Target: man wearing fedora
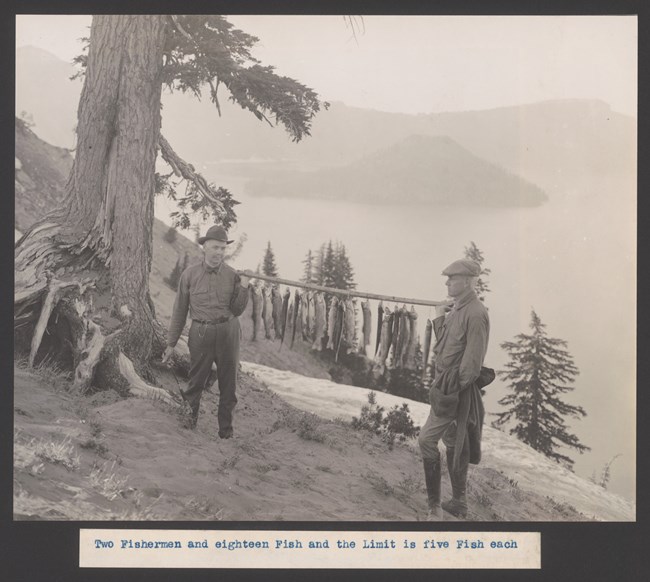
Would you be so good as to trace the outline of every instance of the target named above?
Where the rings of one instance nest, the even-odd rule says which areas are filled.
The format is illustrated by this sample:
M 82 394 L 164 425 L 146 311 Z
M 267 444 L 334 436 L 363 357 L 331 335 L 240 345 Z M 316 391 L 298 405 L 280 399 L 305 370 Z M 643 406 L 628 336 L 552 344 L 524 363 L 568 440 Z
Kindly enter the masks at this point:
M 216 363 L 219 392 L 218 421 L 220 438 L 229 438 L 233 437 L 232 414 L 237 402 L 236 390 L 239 361 L 239 349 L 241 330 L 238 317 L 245 309 L 248 301 L 248 277 L 239 274 L 224 262 L 225 249 L 234 241 L 228 239 L 226 229 L 216 225 L 210 228 L 204 236 L 197 240 L 203 247 L 204 258 L 202 262 L 189 267 L 181 274 L 167 338 L 167 347 L 163 355 L 163 362 L 168 361 L 184 327 L 189 309 L 191 323 L 188 342 L 191 362 L 187 389 L 183 391 L 183 397 L 190 404 L 192 428 L 196 425 L 202 392 L 206 387 L 213 363 Z
M 429 508 L 427 520 L 433 521 L 442 520 L 444 510 L 460 518 L 465 518 L 467 514 L 466 486 L 469 463 L 477 464 L 480 459 L 480 443 L 484 412 L 480 389 L 494 379 L 494 370 L 482 367 L 487 350 L 490 324 L 487 310 L 476 294 L 474 289 L 480 272 L 480 265 L 468 259 L 461 259 L 452 263 L 441 273 L 448 278 L 446 282 L 449 297 L 453 299 L 453 306 L 448 313 L 444 306 L 436 307 L 436 317 L 433 323 L 436 340 L 434 350 L 433 379 L 430 391 L 431 412 L 419 435 L 419 445 L 422 453 Z M 452 487 L 452 499 L 441 504 L 441 460 L 438 444 L 441 437 L 446 448 L 447 463 Z

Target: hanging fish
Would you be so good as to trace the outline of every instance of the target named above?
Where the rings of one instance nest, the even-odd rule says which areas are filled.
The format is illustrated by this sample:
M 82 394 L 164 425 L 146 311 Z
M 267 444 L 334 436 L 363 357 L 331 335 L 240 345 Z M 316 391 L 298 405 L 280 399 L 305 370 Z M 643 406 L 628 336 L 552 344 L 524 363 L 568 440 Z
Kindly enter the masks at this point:
M 327 320 L 326 317 L 326 303 L 323 294 L 319 292 L 315 294 L 314 301 L 315 318 L 314 329 L 314 341 L 312 345 L 312 349 L 316 349 L 318 351 L 322 351 L 322 341 L 326 331 Z
M 308 314 L 309 292 L 303 292 L 302 294 L 300 310 L 301 328 L 301 334 L 303 341 L 308 341 Z
M 423 350 L 423 373 L 422 378 L 425 382 L 427 376 L 428 368 L 429 353 L 431 345 L 432 333 L 432 323 L 430 319 L 427 319 L 425 330 L 425 334 Z
M 352 298 L 348 298 L 345 302 L 345 309 L 343 327 L 343 340 L 348 354 L 354 351 L 357 342 L 356 323 L 356 303 Z
M 334 338 L 333 343 L 335 347 L 335 362 L 338 362 L 338 356 L 342 341 L 344 338 L 344 330 L 347 308 L 346 302 L 341 299 L 338 302 L 334 328 Z
M 273 286 L 271 291 L 272 297 L 272 312 L 273 322 L 275 334 L 275 339 L 282 339 L 282 298 L 280 292 L 276 286 Z
M 376 356 L 379 350 L 382 330 L 382 321 L 384 312 L 383 301 L 380 301 L 378 307 L 377 331 L 376 338 L 376 344 L 374 354 Z
M 294 292 L 294 299 L 292 319 L 292 325 L 293 325 L 291 341 L 290 348 L 293 348 L 295 337 L 297 332 L 301 326 L 301 309 L 302 297 L 299 291 Z
M 261 331 L 262 323 L 262 310 L 263 304 L 261 291 L 257 285 L 251 286 L 252 302 L 253 335 L 251 340 L 256 342 L 258 333 Z
M 406 305 L 404 305 L 401 310 L 400 315 L 400 327 L 399 350 L 399 357 L 398 359 L 399 367 L 405 367 L 407 352 L 410 341 L 410 320 L 408 311 Z
M 401 320 L 401 311 L 399 306 L 395 305 L 393 312 L 393 322 L 391 344 L 391 348 L 389 352 L 389 361 L 392 368 L 396 367 L 398 359 L 398 345 Z
M 392 339 L 393 319 L 394 315 L 391 313 L 390 308 L 385 307 L 382 316 L 382 322 L 381 335 L 379 349 L 375 358 L 375 367 L 382 373 L 384 372 L 386 360 L 391 346 Z
M 263 285 L 261 288 L 261 319 L 264 324 L 265 330 L 266 332 L 266 323 L 265 319 L 266 315 L 266 287 Z
M 287 329 L 287 325 L 289 314 L 290 290 L 286 289 L 284 294 L 282 303 L 281 324 L 281 347 L 286 334 Z
M 272 339 L 271 331 L 273 327 L 273 309 L 271 289 L 265 286 L 262 289 L 263 304 L 262 315 L 265 331 L 265 335 L 266 339 Z
M 418 316 L 413 306 L 412 306 L 410 311 L 407 313 L 410 321 L 410 338 L 407 346 L 406 355 L 404 359 L 404 367 L 410 370 L 415 370 L 416 366 L 415 357 L 418 340 L 417 329 L 417 320 Z
M 360 354 L 368 356 L 369 348 L 371 342 L 371 325 L 372 315 L 369 302 L 367 299 L 361 303 L 362 322 L 360 338 L 358 350 Z
M 333 351 L 335 347 L 334 340 L 334 332 L 337 315 L 338 307 L 338 299 L 336 296 L 332 296 L 330 300 L 330 304 L 327 321 L 327 337 L 328 335 L 327 349 L 332 349 Z
M 390 351 L 392 352 L 391 359 L 391 366 L 395 367 L 397 360 L 397 344 L 399 336 L 400 314 L 400 309 L 398 305 L 395 305 L 393 313 L 392 324 L 392 331 L 390 347 Z
M 315 305 L 316 299 L 316 295 L 314 291 L 309 291 L 307 298 L 307 336 L 311 342 L 314 338 L 315 333 L 316 317 Z

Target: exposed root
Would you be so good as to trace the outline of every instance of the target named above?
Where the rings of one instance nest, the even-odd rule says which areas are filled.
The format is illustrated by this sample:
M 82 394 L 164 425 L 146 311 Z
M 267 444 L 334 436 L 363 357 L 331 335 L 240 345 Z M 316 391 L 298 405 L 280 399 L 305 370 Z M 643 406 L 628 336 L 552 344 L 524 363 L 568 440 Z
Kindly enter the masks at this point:
M 83 393 L 87 391 L 92 382 L 95 370 L 101 358 L 103 349 L 107 340 L 110 336 L 104 336 L 99 325 L 84 317 L 85 309 L 85 304 L 79 300 L 75 300 L 75 306 L 83 327 L 77 342 L 77 348 L 80 355 L 80 359 L 76 367 L 74 375 L 74 387 Z
M 163 401 L 172 406 L 179 406 L 173 398 L 166 390 L 147 384 L 137 373 L 131 360 L 120 351 L 118 358 L 119 371 L 128 382 L 132 394 L 140 397 Z
M 47 294 L 40 313 L 32 338 L 29 359 L 29 367 L 33 366 L 39 348 L 53 310 L 63 294 L 64 290 L 70 287 L 81 286 L 76 282 L 65 282 L 57 281 L 50 283 Z
M 26 288 L 15 289 L 14 299 L 14 303 L 17 309 L 25 310 L 27 306 L 32 305 L 40 301 L 42 294 L 47 290 L 47 281 L 44 279 L 39 282 Z M 17 285 L 18 281 L 16 281 Z

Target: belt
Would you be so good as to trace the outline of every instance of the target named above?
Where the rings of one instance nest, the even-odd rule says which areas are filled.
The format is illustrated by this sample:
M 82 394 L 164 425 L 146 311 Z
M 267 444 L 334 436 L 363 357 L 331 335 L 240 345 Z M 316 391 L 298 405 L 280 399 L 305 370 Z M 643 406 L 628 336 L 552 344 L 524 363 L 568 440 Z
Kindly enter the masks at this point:
M 214 320 L 201 320 L 193 319 L 192 321 L 199 324 L 208 325 L 215 325 L 227 322 L 231 320 L 234 316 L 230 315 L 229 316 L 225 316 L 218 318 Z

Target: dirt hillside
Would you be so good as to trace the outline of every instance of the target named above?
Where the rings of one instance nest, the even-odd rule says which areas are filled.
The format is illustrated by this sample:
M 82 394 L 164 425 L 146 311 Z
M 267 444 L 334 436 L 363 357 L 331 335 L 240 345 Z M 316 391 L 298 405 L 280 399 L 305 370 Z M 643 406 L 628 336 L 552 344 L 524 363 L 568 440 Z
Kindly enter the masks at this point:
M 101 392 L 89 397 L 73 393 L 65 373 L 47 365 L 31 371 L 17 361 L 14 380 L 14 518 L 34 520 L 146 519 L 169 520 L 343 520 L 378 520 L 417 521 L 425 514 L 425 494 L 420 457 L 412 442 L 390 446 L 375 435 L 353 429 L 347 421 L 323 419 L 290 406 L 252 374 L 241 372 L 234 440 L 222 441 L 216 435 L 216 387 L 205 395 L 197 430 L 185 429 L 187 419 L 162 403 Z M 471 520 L 590 520 L 571 506 L 530 490 L 524 490 L 505 473 L 483 465 L 473 468 L 469 491 Z M 16 229 L 28 228 L 61 194 L 70 157 L 66 151 L 50 148 L 28 129 L 16 126 Z M 292 350 L 267 340 L 252 341 L 250 312 L 242 315 L 242 360 L 321 379 L 329 379 L 329 366 L 299 343 Z M 175 293 L 162 279 L 170 274 L 179 253 L 198 254 L 196 245 L 180 235 L 172 244 L 162 239 L 169 227 L 156 220 L 151 290 L 159 319 L 167 324 Z M 161 368 L 157 376 L 160 386 L 177 393 L 182 380 Z M 449 483 L 445 473 L 442 490 L 448 495 Z M 35 198 L 47 188 L 46 202 Z

